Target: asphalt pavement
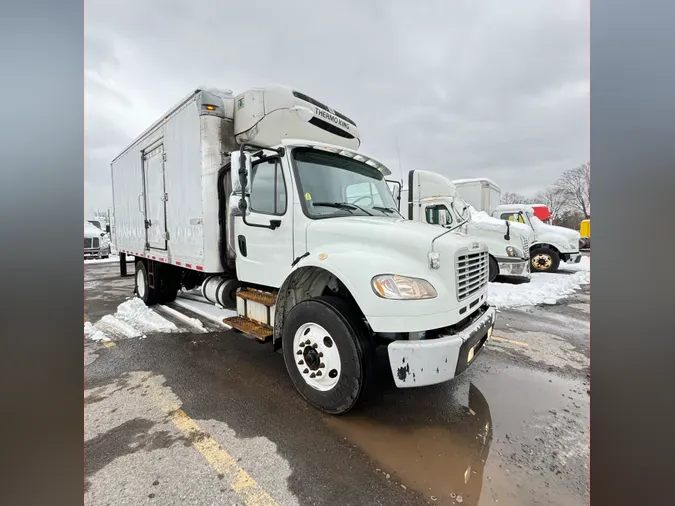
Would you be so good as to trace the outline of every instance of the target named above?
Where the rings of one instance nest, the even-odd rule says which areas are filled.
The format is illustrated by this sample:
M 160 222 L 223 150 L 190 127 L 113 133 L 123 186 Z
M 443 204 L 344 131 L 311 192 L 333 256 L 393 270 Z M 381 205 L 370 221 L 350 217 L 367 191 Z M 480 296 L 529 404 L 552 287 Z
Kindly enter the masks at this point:
M 499 311 L 496 327 L 487 349 L 465 373 L 449 383 L 416 389 L 396 389 L 386 362 L 386 349 L 379 352 L 377 379 L 367 398 L 354 411 L 339 417 L 325 415 L 308 405 L 293 389 L 281 353 L 232 331 L 162 333 L 110 342 L 85 341 L 85 503 L 92 506 L 119 505 L 356 505 L 580 505 L 588 503 L 589 415 L 589 344 L 590 286 L 557 305 Z M 120 278 L 118 264 L 85 265 L 85 319 L 95 323 L 132 295 L 133 277 Z

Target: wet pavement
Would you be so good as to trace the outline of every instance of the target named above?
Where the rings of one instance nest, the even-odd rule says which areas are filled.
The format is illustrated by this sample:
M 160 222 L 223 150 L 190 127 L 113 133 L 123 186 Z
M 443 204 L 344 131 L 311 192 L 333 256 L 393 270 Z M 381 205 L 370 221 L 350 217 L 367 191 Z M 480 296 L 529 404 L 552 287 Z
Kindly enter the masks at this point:
M 379 350 L 378 376 L 367 398 L 357 409 L 341 417 L 326 416 L 311 407 L 296 393 L 286 373 L 282 355 L 233 331 L 155 334 L 143 339 L 121 339 L 113 343 L 85 342 L 85 503 L 91 505 L 141 504 L 360 505 L 405 505 L 434 504 L 579 505 L 588 503 L 589 343 L 590 287 L 558 305 L 500 311 L 493 337 L 487 349 L 463 375 L 449 383 L 417 389 L 396 389 L 385 359 L 386 349 Z M 86 265 L 85 282 L 86 297 L 85 318 L 94 323 L 132 295 L 133 277 L 119 278 L 117 264 Z

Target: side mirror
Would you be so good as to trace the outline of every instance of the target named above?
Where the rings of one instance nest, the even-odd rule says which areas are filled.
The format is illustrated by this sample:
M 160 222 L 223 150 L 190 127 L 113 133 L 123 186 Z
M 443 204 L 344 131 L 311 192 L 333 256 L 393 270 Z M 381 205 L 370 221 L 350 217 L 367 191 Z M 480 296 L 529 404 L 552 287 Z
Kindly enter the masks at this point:
M 250 153 L 239 151 L 235 151 L 231 153 L 231 169 L 230 174 L 233 192 L 236 194 L 242 194 L 242 188 L 244 188 L 243 196 L 250 194 L 250 177 L 252 170 L 252 159 Z M 242 169 L 242 153 L 244 164 Z

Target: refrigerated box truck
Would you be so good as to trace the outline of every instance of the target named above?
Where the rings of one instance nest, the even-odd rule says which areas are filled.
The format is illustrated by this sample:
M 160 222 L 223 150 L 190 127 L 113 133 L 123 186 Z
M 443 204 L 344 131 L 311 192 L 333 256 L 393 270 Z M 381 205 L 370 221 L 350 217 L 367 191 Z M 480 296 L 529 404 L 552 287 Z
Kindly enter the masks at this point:
M 126 255 L 135 255 L 135 292 L 148 304 L 171 301 L 179 289 L 201 286 L 204 296 L 215 304 L 235 309 L 237 314 L 225 320 L 228 326 L 281 349 L 292 383 L 308 402 L 327 413 L 340 414 L 354 407 L 374 372 L 374 346 L 385 346 L 394 383 L 399 387 L 416 387 L 448 381 L 468 368 L 485 346 L 495 322 L 495 309 L 487 304 L 488 252 L 485 244 L 462 233 L 409 221 L 391 213 L 395 204 L 384 179 L 390 172 L 382 163 L 359 151 L 360 137 L 355 121 L 304 94 L 281 85 L 248 90 L 236 96 L 226 90 L 196 89 L 136 138 L 111 164 L 116 244 L 121 253 L 120 268 L 124 272 Z M 371 198 L 353 197 L 364 187 L 371 189 Z

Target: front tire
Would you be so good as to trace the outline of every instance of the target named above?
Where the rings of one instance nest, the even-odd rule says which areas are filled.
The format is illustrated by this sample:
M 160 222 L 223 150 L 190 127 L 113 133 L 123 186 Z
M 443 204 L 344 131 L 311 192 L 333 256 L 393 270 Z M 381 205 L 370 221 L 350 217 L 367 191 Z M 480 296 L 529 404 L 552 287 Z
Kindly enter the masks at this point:
M 290 378 L 297 390 L 310 404 L 329 414 L 342 414 L 353 408 L 366 389 L 372 370 L 374 359 L 374 350 L 366 328 L 362 321 L 353 316 L 356 311 L 340 298 L 323 296 L 300 302 L 293 307 L 286 318 L 282 343 L 283 355 Z
M 489 256 L 489 282 L 493 282 L 495 280 L 499 273 L 499 269 L 498 265 L 496 261 L 493 257 Z
M 531 253 L 531 266 L 534 272 L 545 272 L 552 273 L 557 271 L 560 263 L 560 256 L 555 250 L 545 247 L 535 249 Z

